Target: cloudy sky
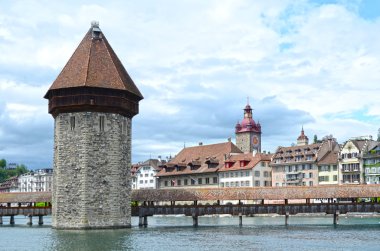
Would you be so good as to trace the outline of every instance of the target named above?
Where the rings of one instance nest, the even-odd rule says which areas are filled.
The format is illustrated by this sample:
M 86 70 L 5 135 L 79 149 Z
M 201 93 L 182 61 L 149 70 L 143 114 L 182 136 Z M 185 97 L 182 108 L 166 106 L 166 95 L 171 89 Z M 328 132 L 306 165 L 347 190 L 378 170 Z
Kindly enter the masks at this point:
M 133 119 L 133 163 L 152 157 L 174 155 L 185 146 L 192 146 L 202 142 L 206 144 L 226 141 L 228 137 L 234 138 L 234 126 L 242 117 L 247 98 L 254 109 L 254 119 L 262 124 L 262 148 L 273 153 L 278 145 L 287 146 L 296 141 L 302 125 L 311 140 L 316 133 L 320 138 L 331 133 L 341 143 L 353 136 L 370 135 L 376 137 L 380 122 L 380 7 L 380 1 L 372 0 L 355 1 L 273 0 L 240 0 L 228 1 L 224 0 L 98 1 L 27 1 L 1 0 L 0 9 L 0 157 L 12 162 L 22 163 L 31 168 L 52 167 L 53 143 L 53 119 L 47 112 L 47 101 L 42 98 L 89 28 L 92 20 L 98 20 L 105 35 L 145 98 L 140 104 L 140 114 Z

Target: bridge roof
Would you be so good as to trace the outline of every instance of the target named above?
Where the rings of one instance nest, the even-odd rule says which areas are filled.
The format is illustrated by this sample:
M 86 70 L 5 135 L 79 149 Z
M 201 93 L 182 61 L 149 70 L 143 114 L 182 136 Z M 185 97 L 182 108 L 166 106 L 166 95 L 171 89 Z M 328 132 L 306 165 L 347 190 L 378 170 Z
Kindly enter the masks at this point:
M 23 203 L 42 202 L 51 202 L 51 197 L 52 197 L 50 192 L 18 192 L 16 193 L 0 193 L 0 203 Z
M 329 186 L 304 187 L 279 187 L 235 188 L 210 188 L 176 189 L 155 189 L 133 190 L 131 198 L 132 201 L 187 201 L 226 200 L 250 200 L 255 199 L 259 200 L 263 199 L 270 200 L 296 199 L 335 198 L 353 198 L 380 197 L 380 185 L 333 185 Z M 50 192 L 25 192 L 23 193 L 0 193 L 0 203 L 36 202 L 51 202 L 52 197 Z
M 188 201 L 225 200 L 250 200 L 255 199 L 259 200 L 264 199 L 272 200 L 295 199 L 333 198 L 349 198 L 372 197 L 380 197 L 380 185 L 351 185 L 341 186 L 333 185 L 331 186 L 301 187 L 274 187 L 240 188 L 210 188 L 188 189 L 166 189 L 134 190 L 132 194 L 132 200 L 137 201 Z

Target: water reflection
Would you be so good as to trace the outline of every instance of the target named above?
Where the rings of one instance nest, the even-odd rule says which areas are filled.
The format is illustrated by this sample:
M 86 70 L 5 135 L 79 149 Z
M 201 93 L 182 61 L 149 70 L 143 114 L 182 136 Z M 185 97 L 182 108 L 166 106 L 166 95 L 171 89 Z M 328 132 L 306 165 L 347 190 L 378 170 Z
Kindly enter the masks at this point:
M 108 230 L 93 230 L 89 231 L 81 230 L 52 230 L 51 239 L 51 243 L 45 247 L 48 250 L 81 250 L 88 251 L 113 250 L 126 250 L 131 249 L 132 245 L 131 233 L 131 229 L 120 229 L 112 230 L 106 229 Z

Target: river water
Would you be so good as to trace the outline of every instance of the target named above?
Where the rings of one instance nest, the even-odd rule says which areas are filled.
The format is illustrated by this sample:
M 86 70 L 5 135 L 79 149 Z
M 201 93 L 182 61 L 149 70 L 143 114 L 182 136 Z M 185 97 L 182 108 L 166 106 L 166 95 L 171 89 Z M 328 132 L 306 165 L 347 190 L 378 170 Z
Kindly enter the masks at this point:
M 284 217 L 280 216 L 272 217 L 243 217 L 243 227 L 238 227 L 238 217 L 199 217 L 199 228 L 192 227 L 192 218 L 183 216 L 148 217 L 148 228 L 137 228 L 138 218 L 132 217 L 132 229 L 79 231 L 55 230 L 51 228 L 51 217 L 44 217 L 44 226 L 37 226 L 38 217 L 34 218 L 34 226 L 26 226 L 27 219 L 23 216 L 15 217 L 16 225 L 9 226 L 9 217 L 3 217 L 4 224 L 0 228 L 0 250 L 140 250 L 252 250 L 380 250 L 380 217 L 346 217 L 341 215 L 339 219 L 339 225 L 334 227 L 332 217 L 328 216 L 312 217 L 290 216 L 288 226 L 284 226 Z

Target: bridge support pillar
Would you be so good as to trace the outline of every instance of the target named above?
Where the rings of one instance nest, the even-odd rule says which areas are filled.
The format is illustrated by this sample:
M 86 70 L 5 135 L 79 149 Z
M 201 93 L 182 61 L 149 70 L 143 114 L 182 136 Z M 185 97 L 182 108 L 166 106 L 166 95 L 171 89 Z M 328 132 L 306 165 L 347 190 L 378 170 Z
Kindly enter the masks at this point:
M 285 226 L 288 226 L 289 214 L 289 212 L 286 212 L 285 215 Z
M 15 224 L 14 215 L 11 215 L 10 218 L 10 224 L 13 225 Z
M 32 225 L 33 224 L 32 219 L 32 215 L 28 215 L 28 220 L 27 225 Z
M 243 225 L 242 220 L 242 215 L 243 214 L 239 213 L 239 226 L 241 227 Z
M 0 217 L 0 225 L 4 224 L 3 223 L 3 219 L 1 215 Z
M 43 216 L 41 215 L 37 216 L 39 217 L 38 224 L 39 225 L 43 225 Z
M 144 216 L 143 219 L 143 226 L 146 227 L 148 226 L 148 216 Z
M 139 222 L 138 226 L 141 227 L 143 226 L 143 216 L 139 216 Z
M 198 227 L 198 215 L 193 214 L 192 219 L 193 217 L 193 227 Z
M 334 213 L 334 215 L 333 224 L 336 225 L 339 223 L 339 210 L 336 210 Z

